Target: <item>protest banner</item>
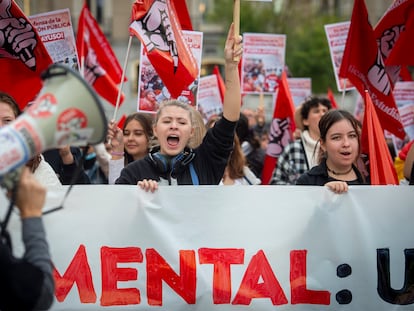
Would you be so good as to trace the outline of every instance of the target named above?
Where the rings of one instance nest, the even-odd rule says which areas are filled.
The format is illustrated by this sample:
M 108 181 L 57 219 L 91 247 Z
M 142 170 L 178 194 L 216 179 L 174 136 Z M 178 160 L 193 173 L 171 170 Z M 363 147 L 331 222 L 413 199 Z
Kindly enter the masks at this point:
M 297 107 L 304 102 L 306 98 L 312 95 L 312 82 L 311 78 L 289 78 L 287 79 L 290 91 L 295 107 Z
M 241 62 L 241 87 L 243 93 L 274 93 L 277 89 L 278 85 L 277 81 L 280 77 L 285 65 L 286 35 L 278 34 L 244 33 L 243 36 L 243 54 Z
M 199 82 L 199 86 L 197 96 L 198 111 L 202 114 L 205 124 L 211 116 L 216 115 L 220 115 L 223 109 L 222 104 L 223 106 L 222 100 L 220 95 L 220 91 L 217 78 L 215 74 L 211 74 L 200 78 Z
M 157 111 L 159 103 L 165 100 L 171 99 L 171 95 L 164 82 L 150 61 L 143 45 L 141 45 L 138 87 L 138 94 L 137 111 L 151 112 L 155 113 Z M 203 33 L 196 31 L 182 31 L 182 37 L 190 50 L 197 63 L 198 69 L 198 73 L 200 73 L 202 54 Z M 190 84 L 186 89 L 182 90 L 178 99 L 191 105 L 196 106 L 196 99 L 199 80 L 199 74 L 195 81 Z M 146 98 L 150 92 L 152 104 L 146 103 Z
M 333 69 L 338 91 L 350 90 L 354 88 L 353 84 L 346 78 L 340 78 L 338 74 L 342 61 L 349 29 L 350 23 L 349 21 L 347 22 L 343 22 L 325 25 L 325 31 L 327 38 Z
M 181 95 L 182 91 L 189 87 L 199 75 L 199 69 L 197 66 L 197 62 L 185 41 L 179 20 L 175 8 L 174 4 L 169 1 L 137 1 L 133 3 L 131 15 L 131 22 L 129 28 L 130 34 L 135 35 L 140 41 L 149 61 L 153 65 L 168 91 L 174 99 Z
M 69 9 L 61 9 L 63 10 L 58 10 L 30 16 L 29 19 L 36 29 L 41 39 L 54 63 L 64 63 L 73 69 L 78 70 L 78 58 L 75 38 L 71 21 L 71 18 Z
M 405 131 L 411 140 L 414 139 L 414 82 L 410 81 L 400 81 L 395 84 L 393 92 L 394 96 Z
M 413 211 L 414 192 L 409 186 L 350 186 L 348 193 L 340 195 L 334 194 L 324 187 L 300 186 L 252 186 L 248 187 L 202 186 L 161 187 L 155 194 L 145 192 L 135 186 L 75 185 L 61 210 L 48 214 L 43 217 L 55 269 L 56 289 L 56 300 L 50 310 L 241 310 L 315 310 L 356 311 L 365 310 L 388 311 L 410 310 L 413 306 L 414 227 L 409 216 Z M 8 227 L 13 239 L 14 252 L 21 255 L 22 247 L 18 215 L 13 213 Z M 48 192 L 46 209 L 59 205 L 66 190 L 63 186 L 62 191 Z M 2 194 L 0 204 L 3 213 L 7 206 L 6 198 Z

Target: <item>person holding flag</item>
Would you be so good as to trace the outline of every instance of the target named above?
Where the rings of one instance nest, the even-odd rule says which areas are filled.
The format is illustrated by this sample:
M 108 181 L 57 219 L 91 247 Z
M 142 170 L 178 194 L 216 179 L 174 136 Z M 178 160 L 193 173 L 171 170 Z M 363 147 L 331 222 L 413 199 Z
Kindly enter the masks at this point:
M 241 36 L 236 36 L 233 23 L 229 30 L 224 50 L 225 64 L 226 90 L 223 108 L 223 116 L 206 134 L 200 146 L 193 150 L 187 146 L 194 133 L 193 119 L 192 115 L 193 111 L 192 107 L 177 100 L 170 100 L 162 103 L 157 113 L 154 126 L 154 133 L 160 145 L 155 148 L 143 159 L 135 161 L 124 168 L 116 182 L 118 184 L 136 184 L 144 190 L 153 192 L 161 185 L 218 185 L 223 175 L 233 146 L 236 125 L 240 115 L 240 108 L 241 96 L 238 64 L 242 53 Z
M 329 111 L 323 115 L 319 122 L 320 140 L 319 140 L 321 152 L 320 163 L 309 171 L 300 176 L 295 184 L 300 185 L 308 185 L 325 186 L 334 192 L 340 194 L 348 191 L 348 185 L 355 185 L 368 184 L 368 182 L 359 170 L 355 164 L 360 156 L 360 137 L 361 133 L 359 123 L 352 114 L 347 111 L 334 109 Z

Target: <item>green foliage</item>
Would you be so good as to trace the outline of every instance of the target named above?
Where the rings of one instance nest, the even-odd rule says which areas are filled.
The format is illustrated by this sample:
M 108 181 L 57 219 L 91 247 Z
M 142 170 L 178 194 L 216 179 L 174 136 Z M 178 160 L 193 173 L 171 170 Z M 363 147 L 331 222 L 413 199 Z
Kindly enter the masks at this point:
M 293 77 L 308 77 L 312 78 L 312 89 L 313 93 L 326 93 L 329 86 L 332 89 L 336 89 L 336 84 L 326 36 L 324 26 L 326 24 L 342 21 L 337 17 L 324 15 L 319 12 L 313 13 L 294 6 L 294 5 L 278 14 L 274 12 L 272 2 L 257 2 L 241 1 L 240 18 L 240 32 L 287 34 L 286 62 Z M 210 15 L 206 17 L 207 21 L 222 24 L 225 30 L 232 21 L 233 0 L 221 0 L 215 7 L 215 11 Z

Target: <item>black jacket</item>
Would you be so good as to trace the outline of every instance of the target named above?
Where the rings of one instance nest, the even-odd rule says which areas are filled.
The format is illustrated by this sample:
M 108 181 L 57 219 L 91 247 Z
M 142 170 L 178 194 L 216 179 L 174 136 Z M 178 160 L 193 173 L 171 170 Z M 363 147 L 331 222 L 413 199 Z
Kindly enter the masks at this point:
M 323 160 L 320 164 L 314 167 L 310 170 L 300 176 L 296 182 L 296 185 L 307 185 L 324 186 L 328 182 L 337 180 L 328 175 L 326 160 Z M 352 181 L 346 182 L 350 185 L 361 185 L 368 184 L 368 181 L 364 179 L 362 175 L 358 169 L 353 165 L 354 170 L 357 176 L 357 181 Z
M 176 157 L 165 161 L 158 161 L 156 152 L 151 153 L 142 159 L 133 162 L 126 166 L 121 172 L 120 177 L 116 180 L 115 184 L 131 184 L 136 185 L 138 181 L 145 179 L 150 179 L 158 181 L 166 180 L 170 186 L 175 180 L 177 185 L 191 185 L 195 184 L 191 175 L 191 171 L 190 166 L 192 166 L 198 178 L 198 184 L 203 185 L 217 185 L 221 180 L 231 152 L 233 148 L 234 137 L 236 122 L 227 121 L 224 117 L 215 123 L 214 127 L 208 130 L 201 145 L 194 150 L 186 150 L 182 155 L 183 159 L 176 160 Z
M 60 181 L 63 185 L 68 185 L 72 183 L 77 184 L 91 184 L 90 180 L 83 167 L 79 168 L 79 174 L 74 182 L 72 180 L 78 168 L 78 163 L 82 155 L 80 148 L 76 147 L 70 147 L 71 152 L 74 158 L 74 163 L 70 164 L 63 164 L 62 160 L 59 153 L 59 149 L 54 149 L 48 150 L 43 153 L 44 158 L 50 165 L 54 170 L 58 177 Z

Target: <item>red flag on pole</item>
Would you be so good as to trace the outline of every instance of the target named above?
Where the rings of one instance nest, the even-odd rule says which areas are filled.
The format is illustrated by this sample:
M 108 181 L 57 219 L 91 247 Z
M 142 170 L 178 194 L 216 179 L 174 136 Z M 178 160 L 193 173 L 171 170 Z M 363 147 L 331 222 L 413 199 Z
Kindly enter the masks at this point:
M 218 84 L 220 95 L 223 104 L 224 100 L 225 88 L 225 84 L 220 72 L 219 68 L 216 64 L 213 68 L 213 74 L 216 76 Z
M 124 113 L 118 121 L 117 124 L 118 128 L 123 129 L 126 119 L 127 115 L 126 117 L 126 113 L 125 115 Z
M 192 31 L 193 29 L 192 23 L 191 20 L 185 0 L 173 0 L 172 2 L 174 6 L 175 10 L 176 13 L 177 11 L 177 16 L 181 26 L 182 31 L 183 30 L 188 30 Z
M 404 1 L 394 1 L 381 18 L 374 29 L 374 35 L 377 40 L 381 54 L 386 65 L 386 70 L 393 84 L 398 81 L 401 65 L 408 64 L 410 59 L 414 61 L 413 52 L 413 48 L 411 42 L 407 41 L 407 37 L 411 39 L 414 29 L 409 30 L 414 26 L 412 20 L 414 17 L 414 0 L 406 0 Z M 408 31 L 407 35 L 402 35 Z M 409 32 L 411 32 L 411 37 L 409 37 Z
M 198 76 L 198 65 L 192 53 L 183 38 L 181 28 L 178 21 L 176 12 L 169 1 L 142 0 L 134 2 L 132 10 L 132 20 L 129 28 L 130 32 L 139 38 L 144 47 L 149 60 L 173 98 L 177 98 Z
M 2 30 L 0 44 L 0 73 L 1 77 L 0 90 L 7 93 L 13 97 L 19 105 L 20 109 L 24 109 L 26 105 L 36 97 L 42 87 L 41 73 L 50 66 L 53 62 L 47 50 L 43 44 L 37 32 L 28 19 L 14 1 L 8 0 L 2 0 L 0 3 L 0 22 Z
M 362 128 L 362 146 L 363 152 L 368 154 L 371 185 L 397 185 L 399 184 L 397 175 L 385 138 L 383 129 L 380 123 L 370 96 L 368 92 L 365 92 L 365 109 L 364 120 Z
M 96 92 L 115 107 L 119 91 L 117 84 L 121 82 L 122 70 L 120 65 L 110 45 L 95 19 L 93 17 L 85 3 L 80 14 L 76 41 L 78 53 L 80 58 L 81 72 L 85 79 L 96 91 Z M 125 97 L 123 93 L 119 102 L 122 103 Z
M 336 102 L 335 98 L 331 89 L 332 88 L 328 88 L 327 96 L 331 103 L 332 109 L 337 109 L 338 107 L 337 103 Z
M 376 41 L 372 27 L 369 22 L 368 14 L 364 0 L 355 0 L 348 36 L 339 73 L 340 77 L 347 78 L 352 82 L 362 96 L 364 96 L 365 89 L 369 92 L 375 107 L 379 119 L 383 127 L 390 132 L 403 140 L 405 135 L 404 129 L 392 92 L 392 86 L 388 76 L 385 72 L 385 66 Z
M 100 65 L 107 73 L 113 81 L 117 84 L 121 83 L 122 71 L 121 66 L 112 48 L 105 35 L 102 31 L 99 25 L 91 13 L 86 3 L 85 3 L 80 13 L 78 30 L 77 37 L 77 45 L 81 45 L 86 43 L 84 41 L 90 39 L 86 44 L 89 44 L 95 52 Z M 84 35 L 86 30 L 90 37 L 84 38 L 79 38 L 79 36 Z
M 405 24 L 405 30 L 401 32 L 399 37 L 385 62 L 387 66 L 398 65 L 403 65 L 407 66 L 410 65 L 414 65 L 414 47 L 413 43 L 414 33 L 414 5 L 409 9 L 409 13 Z
M 294 118 L 295 107 L 289 88 L 286 72 L 283 71 L 280 79 L 275 105 L 273 117 L 269 132 L 269 141 L 266 153 L 261 179 L 263 185 L 268 185 L 269 183 L 279 155 L 281 154 L 285 146 L 292 141 L 293 133 L 296 128 Z

